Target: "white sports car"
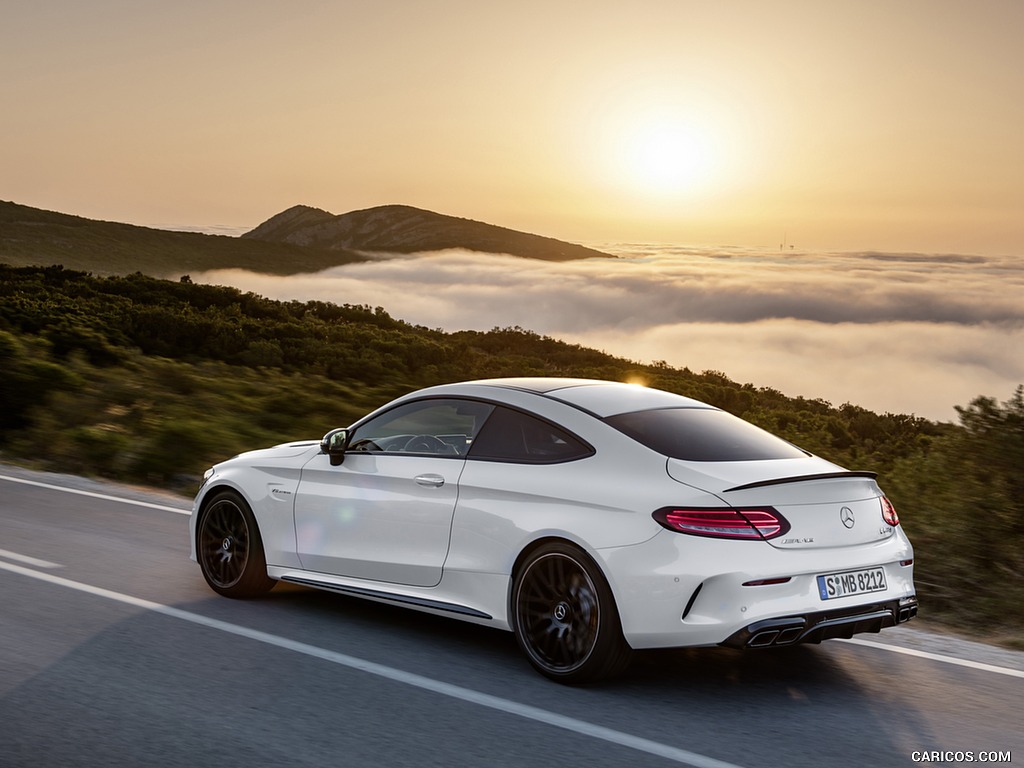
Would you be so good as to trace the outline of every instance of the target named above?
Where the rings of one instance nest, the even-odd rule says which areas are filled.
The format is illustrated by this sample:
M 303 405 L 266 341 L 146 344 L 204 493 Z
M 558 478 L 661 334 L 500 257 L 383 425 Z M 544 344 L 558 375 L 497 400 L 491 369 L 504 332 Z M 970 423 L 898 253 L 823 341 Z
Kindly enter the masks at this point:
M 912 547 L 872 473 L 846 471 L 715 407 L 667 392 L 629 384 L 573 379 L 524 378 L 479 381 L 430 387 L 401 397 L 346 428 L 332 430 L 320 441 L 295 442 L 242 454 L 209 469 L 194 504 L 190 525 L 192 555 L 212 589 L 229 597 L 254 597 L 282 581 L 395 604 L 512 631 L 533 667 L 551 679 L 576 683 L 603 679 L 624 669 L 632 649 L 720 645 L 750 648 L 775 647 L 871 632 L 909 620 L 916 614 Z

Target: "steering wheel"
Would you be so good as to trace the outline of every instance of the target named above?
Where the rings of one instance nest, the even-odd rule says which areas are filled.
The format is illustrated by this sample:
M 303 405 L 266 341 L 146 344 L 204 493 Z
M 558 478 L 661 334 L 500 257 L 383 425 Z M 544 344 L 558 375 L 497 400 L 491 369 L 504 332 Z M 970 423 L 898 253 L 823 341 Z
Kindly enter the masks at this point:
M 449 445 L 435 436 L 423 434 L 412 437 L 401 450 L 405 452 L 430 453 L 443 453 L 449 450 Z

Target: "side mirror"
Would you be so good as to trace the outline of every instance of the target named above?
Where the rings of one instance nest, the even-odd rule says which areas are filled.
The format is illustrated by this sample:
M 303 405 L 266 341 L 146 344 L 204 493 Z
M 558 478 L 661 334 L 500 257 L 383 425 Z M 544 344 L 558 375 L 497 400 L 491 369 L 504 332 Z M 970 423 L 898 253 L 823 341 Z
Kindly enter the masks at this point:
M 343 428 L 338 428 L 330 431 L 324 436 L 320 443 L 320 448 L 321 452 L 328 455 L 332 466 L 337 466 L 343 463 L 345 451 L 347 447 L 349 434 L 347 429 Z

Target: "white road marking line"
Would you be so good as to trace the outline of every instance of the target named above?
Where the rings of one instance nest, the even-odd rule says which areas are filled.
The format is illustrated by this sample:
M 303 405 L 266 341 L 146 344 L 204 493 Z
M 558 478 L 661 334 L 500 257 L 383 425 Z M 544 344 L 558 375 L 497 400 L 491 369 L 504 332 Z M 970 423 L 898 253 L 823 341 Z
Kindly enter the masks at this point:
M 442 695 L 660 757 L 695 768 L 740 768 L 733 764 L 535 707 L 344 654 L 182 610 L 169 606 L 0 561 L 0 569 L 95 596 L 100 597 L 312 657 Z
M 62 568 L 62 565 L 24 555 L 18 553 L 0 549 L 0 558 L 11 560 L 38 568 L 51 569 Z
M 977 662 L 913 649 L 856 638 L 846 639 L 839 638 L 839 641 L 908 655 L 1008 676 L 1024 678 L 1024 671 Z M 40 482 L 0 475 L 0 479 L 44 488 L 145 507 L 187 515 L 191 515 L 191 510 L 182 509 L 96 493 L 78 490 Z M 59 566 L 39 566 L 43 567 L 61 567 Z
M 0 475 L 1 480 L 79 495 L 111 501 L 180 514 L 191 515 L 191 509 L 186 509 L 130 499 L 93 492 L 68 488 L 52 484 L 4 475 Z
M 837 638 L 841 642 L 874 648 L 945 663 L 1008 676 L 1024 678 L 1024 671 L 1006 667 L 1002 667 L 980 662 L 952 657 L 934 653 L 857 638 Z

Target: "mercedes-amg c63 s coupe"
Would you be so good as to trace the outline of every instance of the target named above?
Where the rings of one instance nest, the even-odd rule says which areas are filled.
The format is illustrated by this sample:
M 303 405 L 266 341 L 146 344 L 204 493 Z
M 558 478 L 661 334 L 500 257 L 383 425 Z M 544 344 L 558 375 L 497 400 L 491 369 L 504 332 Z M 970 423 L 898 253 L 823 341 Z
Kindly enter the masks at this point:
M 876 631 L 908 620 L 916 614 L 912 547 L 872 473 L 844 470 L 717 408 L 679 395 L 635 385 L 578 379 L 522 378 L 477 381 L 431 387 L 398 398 L 346 428 L 332 430 L 320 441 L 293 442 L 242 454 L 208 469 L 190 518 L 191 552 L 212 590 L 230 597 L 254 597 L 281 581 L 381 601 L 512 631 L 532 666 L 558 682 L 592 682 L 622 671 L 633 649 L 721 645 L 744 648 L 770 648 Z

